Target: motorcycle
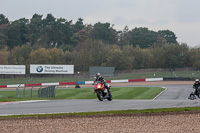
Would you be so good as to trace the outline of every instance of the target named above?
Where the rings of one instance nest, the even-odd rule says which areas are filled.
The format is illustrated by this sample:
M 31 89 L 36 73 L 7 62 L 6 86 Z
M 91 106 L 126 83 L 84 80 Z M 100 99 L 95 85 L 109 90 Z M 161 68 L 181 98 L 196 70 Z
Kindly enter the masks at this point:
M 110 87 L 111 87 L 109 84 L 107 85 L 108 89 L 106 89 L 106 88 L 103 83 L 102 83 L 99 81 L 95 81 L 94 85 L 93 83 L 94 87 L 93 85 L 94 90 L 94 94 L 95 92 L 97 94 L 97 98 L 101 101 L 103 101 L 103 99 L 107 99 L 109 101 L 113 100 L 112 99 L 112 95 L 110 91 Z
M 196 90 L 196 94 L 194 92 L 190 92 L 192 93 L 190 94 L 188 99 L 194 100 L 195 98 L 196 100 L 196 96 L 199 98 L 200 98 L 200 85 Z M 194 87 L 194 89 L 195 89 L 195 88 Z

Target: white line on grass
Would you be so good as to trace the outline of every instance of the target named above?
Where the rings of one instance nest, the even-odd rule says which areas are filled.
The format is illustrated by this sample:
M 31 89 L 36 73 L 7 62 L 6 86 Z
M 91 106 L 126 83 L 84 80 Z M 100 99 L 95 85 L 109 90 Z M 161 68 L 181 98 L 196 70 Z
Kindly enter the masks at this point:
M 166 89 L 164 90 L 157 95 L 153 100 L 154 100 L 158 97 L 163 93 L 168 90 L 167 89 L 166 87 L 161 87 Z

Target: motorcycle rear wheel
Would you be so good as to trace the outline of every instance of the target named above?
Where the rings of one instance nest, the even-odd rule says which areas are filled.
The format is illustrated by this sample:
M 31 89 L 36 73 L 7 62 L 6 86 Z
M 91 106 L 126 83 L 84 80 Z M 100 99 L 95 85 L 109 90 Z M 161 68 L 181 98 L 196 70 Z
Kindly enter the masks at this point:
M 112 95 L 110 91 L 109 96 L 110 97 L 106 99 L 109 101 L 112 101 Z

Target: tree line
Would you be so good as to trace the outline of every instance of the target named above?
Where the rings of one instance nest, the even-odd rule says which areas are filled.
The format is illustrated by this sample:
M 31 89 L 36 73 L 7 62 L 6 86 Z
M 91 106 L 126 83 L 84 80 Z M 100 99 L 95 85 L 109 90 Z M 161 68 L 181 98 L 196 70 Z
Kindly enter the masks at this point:
M 131 30 L 126 25 L 122 31 L 118 31 L 112 27 L 115 27 L 109 23 L 101 23 L 99 22 L 93 25 L 83 23 L 83 19 L 79 18 L 74 24 L 72 20 L 69 21 L 63 18 L 55 18 L 52 14 L 48 14 L 44 19 L 42 15 L 34 14 L 31 19 L 22 18 L 11 22 L 2 14 L 0 14 L 0 64 L 19 65 L 26 65 L 28 73 L 30 64 L 75 64 L 75 70 L 82 71 L 88 71 L 89 66 L 114 66 L 118 70 L 140 69 L 151 68 L 169 68 L 171 69 L 179 67 L 192 67 L 196 69 L 200 68 L 199 58 L 200 48 L 190 48 L 185 44 L 179 44 L 176 40 L 177 38 L 174 32 L 167 30 L 160 30 L 157 32 L 150 30 L 145 27 L 135 28 Z

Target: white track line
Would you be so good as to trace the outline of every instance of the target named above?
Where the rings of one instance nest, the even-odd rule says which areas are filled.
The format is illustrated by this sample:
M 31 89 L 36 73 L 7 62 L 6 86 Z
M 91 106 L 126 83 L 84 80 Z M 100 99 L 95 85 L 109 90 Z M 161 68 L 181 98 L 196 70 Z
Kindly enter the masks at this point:
M 4 102 L 0 102 L 0 105 L 15 104 L 26 103 L 38 102 L 47 101 L 51 101 L 49 100 L 31 100 L 29 101 L 18 101 Z
M 167 91 L 168 88 L 164 87 L 161 87 L 166 89 L 164 90 L 156 96 L 153 100 L 154 100 L 158 97 L 163 93 L 166 91 Z

